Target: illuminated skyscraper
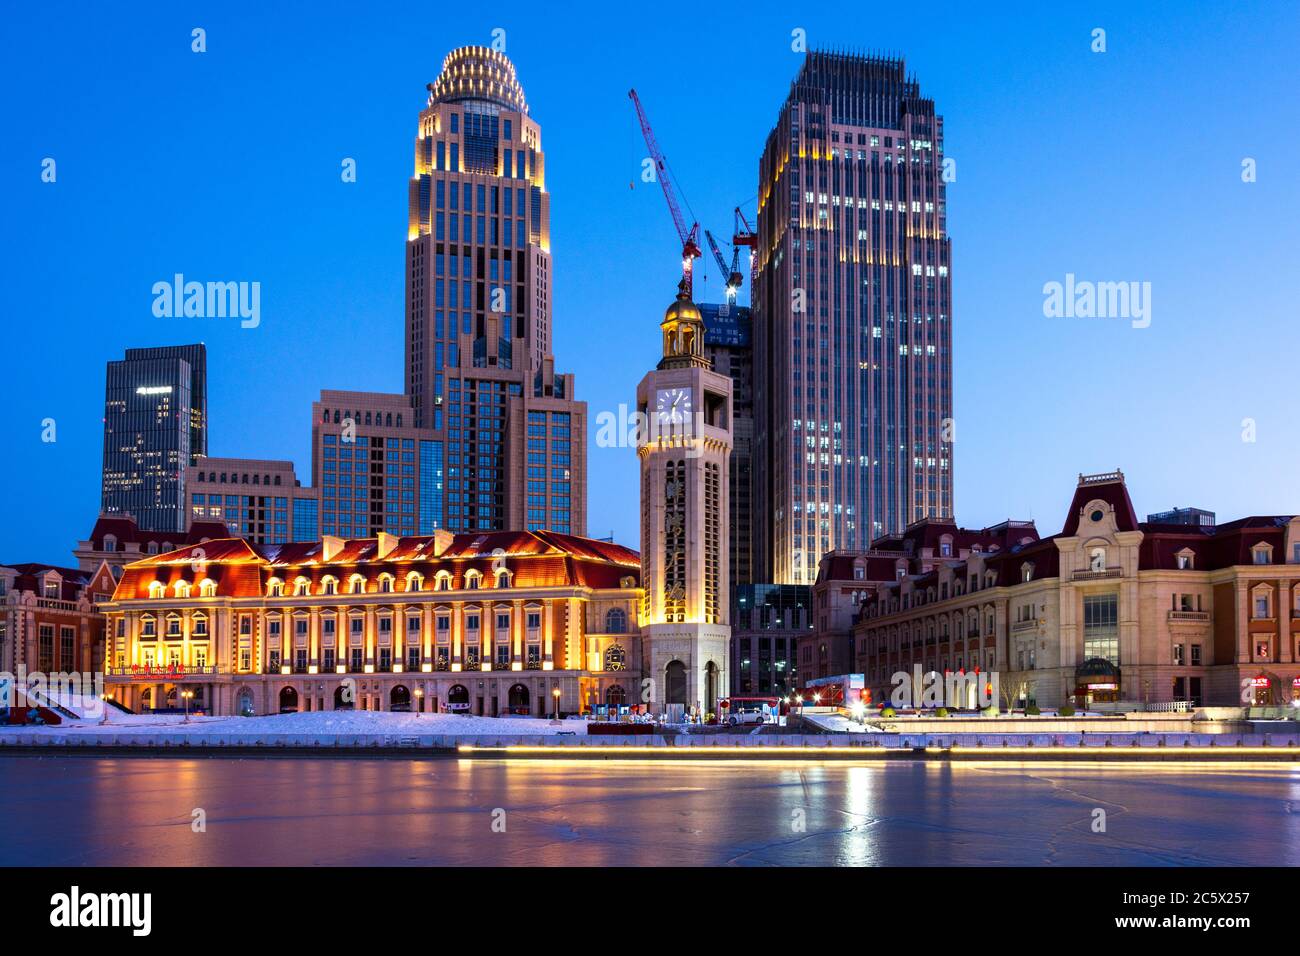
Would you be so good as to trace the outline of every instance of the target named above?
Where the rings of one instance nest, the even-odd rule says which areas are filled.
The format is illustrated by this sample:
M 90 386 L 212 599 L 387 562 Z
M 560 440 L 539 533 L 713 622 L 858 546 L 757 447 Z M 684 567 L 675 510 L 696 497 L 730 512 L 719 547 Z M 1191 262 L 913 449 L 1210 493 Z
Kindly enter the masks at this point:
M 586 533 L 585 403 L 573 401 L 573 375 L 555 373 L 551 350 L 551 272 L 549 210 L 540 127 L 532 118 L 512 63 L 504 54 L 482 47 L 465 47 L 448 54 L 420 115 L 410 189 L 406 267 L 406 379 L 416 426 L 430 430 L 445 452 L 444 526 L 453 531 L 547 528 L 568 533 Z
M 142 531 L 185 531 L 187 524 L 184 470 L 206 454 L 206 349 L 202 344 L 127 350 L 123 360 L 108 362 L 106 375 L 101 508 L 104 513 L 129 513 Z
M 923 517 L 952 515 L 952 354 L 950 248 L 946 222 L 942 119 L 898 59 L 809 52 L 767 140 L 761 161 L 754 319 L 756 580 L 806 584 L 814 581 L 820 556 L 831 549 L 858 549 Z

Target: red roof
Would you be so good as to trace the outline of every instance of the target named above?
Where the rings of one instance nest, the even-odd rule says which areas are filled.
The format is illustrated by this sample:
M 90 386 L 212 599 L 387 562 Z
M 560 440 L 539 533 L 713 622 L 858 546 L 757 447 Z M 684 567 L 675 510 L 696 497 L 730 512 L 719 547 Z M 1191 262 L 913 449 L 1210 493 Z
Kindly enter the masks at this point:
M 546 531 L 526 532 L 501 531 L 441 536 L 401 537 L 381 559 L 378 538 L 343 540 L 341 550 L 326 561 L 323 541 L 257 546 L 237 537 L 210 541 L 135 561 L 126 567 L 115 597 L 121 599 L 147 597 L 150 584 L 160 582 L 169 588 L 182 579 L 196 585 L 206 577 L 216 582 L 219 596 L 251 597 L 263 594 L 271 576 L 288 581 L 302 575 L 315 584 L 328 574 L 343 580 L 358 572 L 371 579 L 386 571 L 402 582 L 411 570 L 430 578 L 445 569 L 459 587 L 467 570 L 476 569 L 488 578 L 501 560 L 512 574 L 515 587 L 577 586 L 617 589 L 625 578 L 641 579 L 639 553 L 612 543 Z

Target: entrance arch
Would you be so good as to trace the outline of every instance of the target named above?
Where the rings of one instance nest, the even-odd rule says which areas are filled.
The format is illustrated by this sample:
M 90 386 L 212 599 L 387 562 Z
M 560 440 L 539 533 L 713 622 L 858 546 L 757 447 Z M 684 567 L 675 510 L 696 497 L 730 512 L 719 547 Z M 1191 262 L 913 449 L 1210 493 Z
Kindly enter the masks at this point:
M 463 684 L 456 684 L 451 687 L 448 693 L 447 702 L 448 711 L 466 713 L 470 710 L 470 696 L 469 691 Z
M 665 703 L 687 705 L 687 677 L 685 664 L 679 660 L 674 660 L 668 663 L 665 673 Z
M 279 692 L 279 713 L 292 713 L 298 711 L 298 694 L 295 688 L 287 686 Z
M 529 714 L 530 694 L 528 687 L 521 684 L 515 684 L 508 690 L 508 709 L 511 714 Z
M 705 695 L 704 708 L 706 713 L 717 714 L 718 690 L 719 676 L 718 667 L 713 661 L 709 661 L 706 666 L 705 677 Z
M 245 716 L 250 717 L 254 715 L 253 693 L 250 688 L 245 687 L 240 690 L 238 695 L 237 702 L 236 711 L 239 716 Z
M 390 710 L 394 712 L 409 712 L 411 709 L 411 694 L 409 689 L 404 685 L 398 685 L 393 687 L 390 693 Z
M 611 707 L 619 707 L 626 704 L 626 691 L 622 686 L 615 684 L 606 689 L 605 696 L 605 704 Z
M 354 700 L 351 695 L 345 692 L 345 687 L 341 684 L 334 690 L 333 699 L 333 706 L 334 710 L 353 710 L 355 705 Z

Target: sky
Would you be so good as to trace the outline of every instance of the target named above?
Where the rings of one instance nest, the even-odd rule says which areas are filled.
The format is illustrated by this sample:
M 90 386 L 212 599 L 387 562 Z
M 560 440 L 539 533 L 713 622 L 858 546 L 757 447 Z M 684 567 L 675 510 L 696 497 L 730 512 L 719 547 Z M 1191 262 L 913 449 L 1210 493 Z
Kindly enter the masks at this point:
M 639 182 L 645 148 L 627 90 L 637 88 L 690 211 L 715 233 L 729 235 L 733 206 L 754 217 L 759 154 L 799 65 L 794 30 L 812 47 L 899 54 L 945 119 L 945 154 L 957 164 L 947 195 L 953 266 L 955 515 L 967 527 L 1033 517 L 1044 534 L 1059 531 L 1078 474 L 1123 468 L 1139 514 L 1190 504 L 1234 516 L 1299 512 L 1295 277 L 1300 198 L 1300 5 L 1251 3 L 947 5 L 817 4 L 805 13 L 784 4 L 399 4 L 29 3 L 9 11 L 0 41 L 0 88 L 7 128 L 0 156 L 0 258 L 5 296 L 0 343 L 0 560 L 65 564 L 98 515 L 105 363 L 129 348 L 203 341 L 208 349 L 210 455 L 294 460 L 305 485 L 310 479 L 310 405 L 321 389 L 403 390 L 403 258 L 416 117 L 449 49 L 503 38 L 542 134 L 552 214 L 554 355 L 589 405 L 589 534 L 638 544 L 635 453 L 594 446 L 597 415 L 632 402 L 636 383 L 659 356 L 659 322 L 679 280 L 678 243 L 658 185 Z M 155 318 L 151 286 L 180 272 L 192 278 L 261 282 L 261 325 L 247 329 L 234 319 Z M 1044 316 L 1044 284 L 1078 280 L 1150 283 L 1150 321 Z M 718 300 L 722 282 L 707 261 L 696 299 Z M 191 51 L 193 28 L 206 30 L 206 53 Z M 42 182 L 44 159 L 55 159 L 56 181 Z M 356 160 L 356 182 L 339 175 L 346 158 Z M 1094 52 L 1094 30 L 1105 30 L 1105 52 Z

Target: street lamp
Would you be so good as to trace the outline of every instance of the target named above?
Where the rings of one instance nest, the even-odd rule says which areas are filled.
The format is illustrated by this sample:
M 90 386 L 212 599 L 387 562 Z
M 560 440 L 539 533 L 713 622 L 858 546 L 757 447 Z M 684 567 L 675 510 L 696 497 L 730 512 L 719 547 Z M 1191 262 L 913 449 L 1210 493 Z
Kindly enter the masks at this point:
M 552 692 L 555 702 L 555 719 L 559 721 L 559 706 L 561 694 L 561 690 L 559 687 L 555 687 Z
M 185 715 L 184 722 L 186 723 L 190 722 L 189 707 L 189 701 L 194 695 L 193 690 L 182 690 L 181 695 L 185 703 Z
M 416 712 L 418 717 L 422 713 L 424 692 L 422 687 L 417 686 L 414 693 L 416 698 L 417 706 Z

